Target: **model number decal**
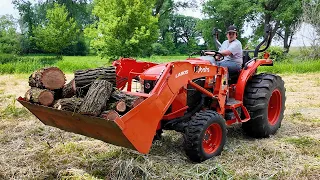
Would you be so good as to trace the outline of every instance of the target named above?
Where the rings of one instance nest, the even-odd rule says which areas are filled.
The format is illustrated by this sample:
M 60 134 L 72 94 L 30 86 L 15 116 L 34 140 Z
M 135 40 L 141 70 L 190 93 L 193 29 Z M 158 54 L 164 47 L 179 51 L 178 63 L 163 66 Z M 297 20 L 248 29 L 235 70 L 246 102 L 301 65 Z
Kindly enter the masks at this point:
M 210 72 L 210 69 L 207 67 L 201 68 L 203 67 L 199 67 L 197 71 L 197 73 L 205 73 Z
M 179 72 L 178 75 L 177 73 L 175 77 L 177 78 L 184 75 L 188 74 L 188 70 L 184 70 L 186 71 Z

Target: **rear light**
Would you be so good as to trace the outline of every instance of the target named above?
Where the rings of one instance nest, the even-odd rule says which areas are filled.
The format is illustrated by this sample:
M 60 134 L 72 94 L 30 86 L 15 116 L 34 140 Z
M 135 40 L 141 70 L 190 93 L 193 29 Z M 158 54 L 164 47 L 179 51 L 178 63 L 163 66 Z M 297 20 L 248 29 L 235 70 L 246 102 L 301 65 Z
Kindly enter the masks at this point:
M 264 55 L 264 59 L 269 59 L 270 55 L 268 52 L 265 52 Z

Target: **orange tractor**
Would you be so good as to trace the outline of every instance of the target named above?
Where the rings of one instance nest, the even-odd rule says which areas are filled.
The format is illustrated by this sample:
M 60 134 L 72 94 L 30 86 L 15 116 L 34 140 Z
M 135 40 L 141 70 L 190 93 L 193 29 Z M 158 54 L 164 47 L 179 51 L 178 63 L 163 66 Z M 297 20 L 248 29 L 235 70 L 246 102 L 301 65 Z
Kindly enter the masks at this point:
M 267 57 L 263 59 L 257 59 L 258 53 L 264 51 L 269 45 L 271 41 L 269 31 L 263 40 L 254 51 L 244 51 L 244 65 L 239 74 L 228 74 L 227 68 L 217 66 L 211 63 L 208 58 L 212 61 L 215 57 L 205 54 L 209 51 L 200 51 L 200 58 L 189 58 L 185 60 L 159 64 L 147 62 L 141 62 L 128 58 L 123 58 L 112 63 L 116 67 L 117 79 L 117 88 L 122 90 L 129 94 L 146 98 L 140 104 L 119 118 L 113 121 L 66 111 L 59 110 L 27 102 L 22 97 L 17 100 L 29 110 L 46 125 L 53 126 L 68 131 L 95 138 L 116 145 L 136 150 L 142 153 L 148 153 L 155 138 L 161 136 L 162 130 L 173 130 L 183 133 L 186 154 L 192 161 L 199 162 L 220 154 L 226 142 L 226 127 L 235 123 L 242 123 L 243 130 L 249 135 L 259 138 L 275 134 L 281 124 L 285 107 L 285 91 L 283 79 L 276 75 L 263 73 L 257 75 L 257 68 L 262 65 L 273 65 L 273 61 Z M 134 80 L 140 84 L 141 89 L 137 92 L 132 90 Z M 260 47 L 266 42 L 267 46 L 260 51 Z M 254 58 L 250 59 L 248 53 L 254 53 Z

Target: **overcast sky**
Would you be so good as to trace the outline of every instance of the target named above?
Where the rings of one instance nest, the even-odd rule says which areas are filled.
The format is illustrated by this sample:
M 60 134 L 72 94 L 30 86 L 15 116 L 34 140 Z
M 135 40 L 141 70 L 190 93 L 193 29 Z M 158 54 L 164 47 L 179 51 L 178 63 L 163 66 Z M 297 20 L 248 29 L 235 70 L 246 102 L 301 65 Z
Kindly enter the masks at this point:
M 311 39 L 315 36 L 315 32 L 313 28 L 309 25 L 303 24 L 299 31 L 296 34 L 293 41 L 292 46 L 297 46 L 310 45 L 310 39 Z M 14 10 L 14 5 L 12 4 L 12 0 L 0 0 L 0 15 L 10 14 L 17 18 L 19 17 L 19 13 L 15 8 Z M 179 13 L 184 15 L 191 16 L 199 18 L 202 18 L 203 16 L 201 12 L 201 4 L 206 0 L 193 0 L 198 3 L 198 8 L 186 9 L 181 9 L 180 8 Z M 252 32 L 251 28 L 245 28 L 247 29 L 244 34 L 247 35 L 251 34 Z M 35 2 L 35 0 L 31 0 L 31 2 Z M 277 44 L 279 43 L 274 43 Z

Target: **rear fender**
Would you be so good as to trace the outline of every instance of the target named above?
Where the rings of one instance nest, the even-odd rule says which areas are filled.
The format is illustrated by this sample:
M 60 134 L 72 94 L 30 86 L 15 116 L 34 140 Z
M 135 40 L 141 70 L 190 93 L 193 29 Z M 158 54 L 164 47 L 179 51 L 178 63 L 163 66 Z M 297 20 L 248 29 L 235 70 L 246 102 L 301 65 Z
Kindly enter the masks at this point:
M 242 69 L 236 85 L 235 98 L 235 99 L 239 101 L 243 101 L 243 97 L 245 88 L 248 80 L 256 73 L 257 68 L 261 65 L 268 65 L 273 63 L 274 62 L 270 59 L 258 59 L 254 61 L 253 61 L 248 64 L 246 69 Z

